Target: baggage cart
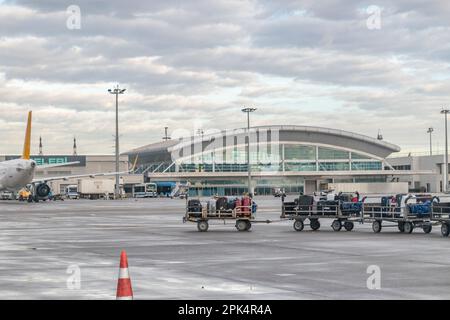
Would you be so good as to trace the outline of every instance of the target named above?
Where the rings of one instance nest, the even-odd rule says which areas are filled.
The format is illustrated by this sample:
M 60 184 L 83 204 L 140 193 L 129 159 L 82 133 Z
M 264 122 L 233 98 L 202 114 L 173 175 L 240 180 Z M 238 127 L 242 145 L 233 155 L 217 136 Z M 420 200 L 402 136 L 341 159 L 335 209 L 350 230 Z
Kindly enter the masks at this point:
M 434 223 L 442 225 L 441 226 L 441 233 L 443 237 L 448 237 L 450 233 L 450 202 L 442 203 L 440 203 L 434 202 L 432 206 L 431 215 L 431 219 Z
M 409 234 L 412 233 L 415 228 L 420 228 L 426 233 L 431 233 L 433 225 L 437 224 L 431 220 L 432 205 L 435 200 L 433 198 L 422 203 L 408 203 L 411 199 L 418 200 L 414 195 L 398 195 L 396 201 L 382 201 L 381 204 L 364 203 L 362 213 L 362 223 L 368 222 L 372 222 L 372 229 L 375 233 L 379 233 L 383 228 L 396 227 L 400 232 Z
M 200 199 L 196 199 L 195 202 L 190 202 L 189 197 L 186 197 L 186 210 L 183 219 L 183 223 L 190 222 L 196 223 L 198 231 L 205 232 L 209 230 L 209 221 L 214 220 L 223 221 L 224 224 L 231 221 L 235 223 L 236 229 L 241 232 L 250 230 L 252 226 L 252 223 L 270 223 L 270 220 L 260 221 L 255 220 L 256 206 L 252 200 L 249 205 L 238 205 L 231 209 L 215 208 L 212 209 L 207 203 L 200 201 Z M 199 202 L 201 205 L 197 205 Z
M 354 223 L 361 220 L 362 203 L 359 202 L 355 203 L 330 200 L 323 200 L 307 205 L 301 204 L 300 201 L 286 202 L 284 197 L 282 197 L 282 212 L 280 217 L 281 219 L 294 220 L 293 225 L 294 230 L 298 231 L 302 231 L 305 225 L 309 225 L 311 229 L 315 231 L 319 229 L 321 225 L 319 219 L 332 219 L 333 221 L 331 225 L 332 229 L 337 232 L 343 228 L 347 231 L 352 231 L 354 227 Z M 309 223 L 305 223 L 308 219 Z

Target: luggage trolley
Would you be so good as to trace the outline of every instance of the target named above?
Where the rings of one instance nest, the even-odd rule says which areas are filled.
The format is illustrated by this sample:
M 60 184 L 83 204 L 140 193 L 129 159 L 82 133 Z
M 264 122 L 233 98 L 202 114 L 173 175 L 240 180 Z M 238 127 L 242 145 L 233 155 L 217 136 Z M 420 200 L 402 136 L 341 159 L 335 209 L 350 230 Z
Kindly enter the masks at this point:
M 186 196 L 186 210 L 185 215 L 183 218 L 183 223 L 188 222 L 193 222 L 197 223 L 197 229 L 201 232 L 206 232 L 209 228 L 209 220 L 221 220 L 225 223 L 230 220 L 235 221 L 235 226 L 238 231 L 249 231 L 252 226 L 252 222 L 262 222 L 260 221 L 255 221 L 256 205 L 250 198 L 239 199 L 239 198 L 229 201 L 228 200 L 226 205 L 223 200 L 228 198 L 222 197 L 217 200 L 217 204 L 213 205 L 208 202 L 207 204 L 203 203 L 198 199 L 190 199 Z M 268 223 L 270 221 L 263 221 Z
M 419 198 L 413 195 L 402 195 L 404 194 L 390 197 L 382 197 L 381 204 L 364 203 L 363 207 L 362 222 L 372 222 L 372 229 L 375 233 L 379 233 L 385 227 L 397 227 L 400 232 L 410 234 L 416 228 L 421 228 L 426 233 L 430 233 L 432 230 L 433 223 L 431 219 L 431 211 L 432 203 L 435 202 L 436 197 L 423 198 Z M 408 203 L 411 199 L 424 201 L 425 202 Z M 383 224 L 383 222 L 388 222 L 388 224 Z
M 319 229 L 321 225 L 319 219 L 323 218 L 334 219 L 331 226 L 334 231 L 340 231 L 343 226 L 346 231 L 352 231 L 354 227 L 354 221 L 361 221 L 362 203 L 360 202 L 345 202 L 338 200 L 321 200 L 314 203 L 312 196 L 301 196 L 293 202 L 284 202 L 284 195 L 282 198 L 282 208 L 281 219 L 294 220 L 293 227 L 296 231 L 303 231 L 305 224 L 305 220 L 308 219 L 310 228 L 315 231 Z
M 433 202 L 432 206 L 431 215 L 431 221 L 432 221 L 438 224 L 441 224 L 441 233 L 443 237 L 448 237 L 450 233 L 450 202 L 440 203 L 442 202 Z

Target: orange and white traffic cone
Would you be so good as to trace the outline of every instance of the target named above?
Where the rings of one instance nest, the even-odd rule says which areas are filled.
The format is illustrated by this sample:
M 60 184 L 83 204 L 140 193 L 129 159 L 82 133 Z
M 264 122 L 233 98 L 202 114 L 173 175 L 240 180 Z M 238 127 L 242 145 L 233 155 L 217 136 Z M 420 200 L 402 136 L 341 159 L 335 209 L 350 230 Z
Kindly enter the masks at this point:
M 131 300 L 133 299 L 133 295 L 130 276 L 129 277 L 128 262 L 127 256 L 125 251 L 121 251 L 120 263 L 119 276 L 117 290 L 116 299 L 119 300 Z

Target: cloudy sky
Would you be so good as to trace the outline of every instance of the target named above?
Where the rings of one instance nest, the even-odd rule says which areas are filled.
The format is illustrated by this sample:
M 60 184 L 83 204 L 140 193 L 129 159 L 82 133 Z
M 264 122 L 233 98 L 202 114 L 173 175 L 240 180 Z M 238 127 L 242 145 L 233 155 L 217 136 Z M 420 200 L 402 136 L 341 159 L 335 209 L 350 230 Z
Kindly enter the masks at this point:
M 385 140 L 402 146 L 402 151 L 425 152 L 428 148 L 427 127 L 434 126 L 434 148 L 444 149 L 443 117 L 439 112 L 443 106 L 450 106 L 450 2 L 446 0 L 349 1 L 283 0 L 274 1 L 256 0 L 143 1 L 51 0 L 0 0 L 0 134 L 2 138 L 0 154 L 21 153 L 26 110 L 34 110 L 33 146 L 36 153 L 39 135 L 43 137 L 45 154 L 70 153 L 73 135 L 78 138 L 79 154 L 108 154 L 114 152 L 114 97 L 106 91 L 118 83 L 128 91 L 120 97 L 121 151 L 161 140 L 166 125 L 174 136 L 181 131 L 233 128 L 245 126 L 245 117 L 240 106 L 254 106 L 259 109 L 251 117 L 254 125 L 282 124 L 322 126 L 352 131 L 375 137 L 380 128 Z

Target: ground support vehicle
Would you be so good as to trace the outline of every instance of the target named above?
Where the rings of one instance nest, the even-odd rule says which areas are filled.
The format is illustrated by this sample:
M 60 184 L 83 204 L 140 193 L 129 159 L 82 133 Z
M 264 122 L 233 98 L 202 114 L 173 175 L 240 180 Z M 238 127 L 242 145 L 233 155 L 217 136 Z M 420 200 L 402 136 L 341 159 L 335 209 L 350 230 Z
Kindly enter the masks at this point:
M 270 220 L 260 221 L 256 220 L 255 215 L 255 206 L 252 202 L 250 205 L 238 205 L 233 208 L 228 209 L 218 208 L 213 208 L 197 199 L 190 200 L 189 197 L 186 197 L 186 210 L 183 219 L 183 223 L 190 222 L 197 223 L 197 229 L 201 232 L 206 232 L 209 228 L 209 221 L 223 221 L 224 224 L 231 221 L 235 223 L 235 226 L 238 231 L 249 231 L 251 228 L 253 223 L 270 223 Z
M 31 193 L 27 188 L 23 188 L 19 191 L 18 196 L 18 200 L 21 201 L 25 201 L 32 202 L 33 200 L 33 198 Z
M 69 185 L 64 188 L 64 194 L 67 199 L 74 199 L 76 200 L 80 198 L 80 194 L 78 192 L 78 185 Z
M 293 220 L 293 228 L 297 231 L 302 231 L 305 225 L 309 225 L 312 230 L 319 230 L 321 225 L 319 219 L 334 219 L 331 226 L 334 231 L 339 231 L 343 228 L 347 231 L 352 231 L 354 227 L 354 222 L 360 222 L 361 218 L 361 213 L 362 203 L 351 203 L 336 201 L 321 201 L 310 204 L 302 204 L 301 198 L 297 199 L 293 202 L 285 202 L 284 196 L 282 199 L 282 212 L 280 218 L 282 219 Z M 309 223 L 305 223 L 308 219 Z
M 111 179 L 80 179 L 78 182 L 78 189 L 79 197 L 83 199 L 89 199 L 93 200 L 102 199 L 110 199 L 114 198 L 115 181 Z
M 158 196 L 157 191 L 157 184 L 155 183 L 144 183 L 142 184 L 138 184 L 133 186 L 133 191 L 132 193 L 134 198 L 155 198 Z
M 13 192 L 8 191 L 4 191 L 0 193 L 0 200 L 14 200 L 15 198 L 15 196 Z
M 372 204 L 363 206 L 362 223 L 368 222 L 372 222 L 372 229 L 375 233 L 379 233 L 384 228 L 393 227 L 397 227 L 400 232 L 409 234 L 412 233 L 415 228 L 421 228 L 426 233 L 430 233 L 434 224 L 436 224 L 431 219 L 430 213 L 431 211 L 431 204 L 422 203 L 416 204 L 418 203 L 400 207 L 393 205 L 381 206 Z

